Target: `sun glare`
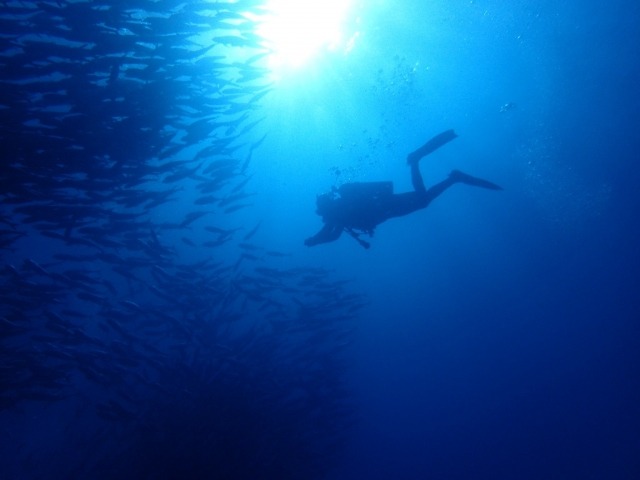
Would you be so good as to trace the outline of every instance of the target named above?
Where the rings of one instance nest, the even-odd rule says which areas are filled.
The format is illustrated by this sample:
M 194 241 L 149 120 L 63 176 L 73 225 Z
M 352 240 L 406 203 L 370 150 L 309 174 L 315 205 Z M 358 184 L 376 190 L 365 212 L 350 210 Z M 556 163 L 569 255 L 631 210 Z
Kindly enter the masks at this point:
M 265 14 L 259 19 L 260 25 L 256 31 L 264 40 L 265 46 L 271 50 L 270 63 L 271 68 L 290 67 L 300 67 L 308 62 L 321 51 L 348 51 L 353 45 L 357 33 L 345 33 L 350 0 L 268 0 L 265 6 Z

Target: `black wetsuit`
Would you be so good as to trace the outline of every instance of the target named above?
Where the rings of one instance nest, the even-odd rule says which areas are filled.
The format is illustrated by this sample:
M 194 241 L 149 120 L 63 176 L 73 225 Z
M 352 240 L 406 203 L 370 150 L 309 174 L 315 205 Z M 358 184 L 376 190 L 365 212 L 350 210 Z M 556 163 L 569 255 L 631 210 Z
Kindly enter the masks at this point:
M 315 235 L 305 240 L 305 245 L 311 246 L 336 240 L 345 229 L 367 249 L 369 244 L 359 239 L 359 233 L 366 233 L 372 235 L 376 226 L 390 218 L 403 216 L 427 207 L 429 203 L 454 184 L 460 182 L 497 190 L 502 188 L 492 183 L 454 170 L 446 179 L 428 189 L 425 187 L 419 167 L 420 159 L 457 137 L 453 130 L 447 130 L 433 138 L 417 150 L 408 155 L 407 160 L 410 166 L 413 191 L 394 195 L 390 187 L 387 193 L 381 192 L 371 194 L 351 195 L 341 192 L 348 184 L 342 186 L 332 198 L 330 202 L 321 209 L 319 204 L 318 214 L 323 217 L 324 227 Z M 389 182 L 378 182 L 372 185 L 392 184 Z

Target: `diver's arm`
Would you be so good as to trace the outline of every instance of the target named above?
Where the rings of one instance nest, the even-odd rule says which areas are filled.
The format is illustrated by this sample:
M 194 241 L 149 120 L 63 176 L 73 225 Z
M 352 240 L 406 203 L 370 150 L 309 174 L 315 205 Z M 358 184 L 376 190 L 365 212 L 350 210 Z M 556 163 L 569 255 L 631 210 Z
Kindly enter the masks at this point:
M 342 226 L 331 224 L 326 224 L 318 233 L 311 237 L 307 238 L 303 243 L 307 246 L 314 246 L 321 243 L 328 243 L 337 240 L 340 236 L 343 230 Z

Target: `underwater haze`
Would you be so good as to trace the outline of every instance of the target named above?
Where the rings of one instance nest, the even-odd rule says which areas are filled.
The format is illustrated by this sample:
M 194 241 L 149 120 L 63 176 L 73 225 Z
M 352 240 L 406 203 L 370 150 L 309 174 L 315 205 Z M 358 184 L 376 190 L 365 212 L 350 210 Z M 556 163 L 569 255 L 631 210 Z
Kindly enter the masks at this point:
M 640 4 L 626 0 L 607 2 L 388 0 L 317 1 L 237 0 L 56 0 L 39 2 L 13 0 L 0 3 L 0 479 L 450 480 L 456 479 L 640 479 L 640 194 Z M 494 182 L 502 191 L 456 182 L 424 208 L 367 229 L 341 225 L 339 239 L 306 246 L 328 220 L 317 212 L 316 200 L 351 183 L 392 182 L 395 195 L 415 190 L 407 156 L 433 137 L 452 128 L 458 136 L 418 162 L 427 189 L 461 172 Z

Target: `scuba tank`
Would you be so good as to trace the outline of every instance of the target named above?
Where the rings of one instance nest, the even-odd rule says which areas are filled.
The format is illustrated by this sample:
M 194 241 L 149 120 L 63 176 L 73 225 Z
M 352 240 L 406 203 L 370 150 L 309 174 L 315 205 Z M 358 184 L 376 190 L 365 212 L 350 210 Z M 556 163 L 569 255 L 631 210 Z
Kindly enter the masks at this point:
M 369 248 L 369 243 L 359 238 L 362 233 L 373 237 L 374 230 L 378 222 L 378 212 L 387 202 L 387 198 L 393 196 L 393 183 L 389 181 L 379 182 L 360 182 L 346 183 L 337 188 L 333 186 L 331 192 L 316 197 L 317 213 L 323 217 L 323 221 L 328 224 L 336 223 L 343 226 L 344 230 L 356 240 L 363 248 Z
M 340 186 L 337 190 L 337 192 L 342 198 L 347 199 L 362 200 L 369 199 L 373 200 L 382 197 L 393 195 L 393 183 L 390 181 L 381 181 L 379 182 L 360 182 L 346 183 Z

